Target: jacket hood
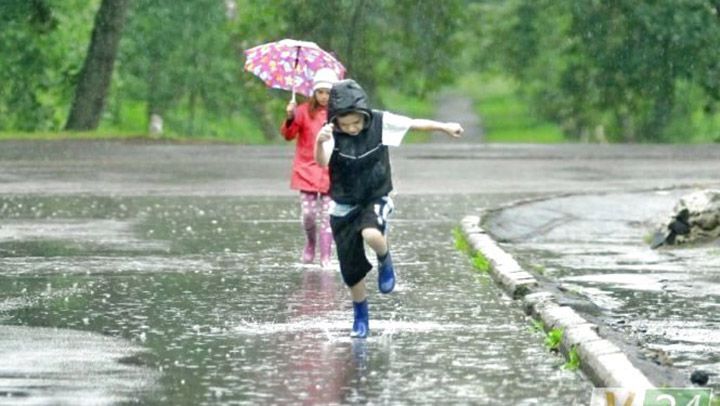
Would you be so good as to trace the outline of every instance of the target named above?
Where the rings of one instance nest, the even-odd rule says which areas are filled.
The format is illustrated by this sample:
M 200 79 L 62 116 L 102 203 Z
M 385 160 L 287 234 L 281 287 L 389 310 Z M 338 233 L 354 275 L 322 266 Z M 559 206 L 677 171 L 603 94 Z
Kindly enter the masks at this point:
M 371 111 L 368 105 L 367 96 L 365 92 L 358 83 L 351 79 L 347 79 L 335 83 L 331 90 L 328 105 L 328 122 L 332 122 L 340 115 L 354 111 L 363 113 L 370 117 Z

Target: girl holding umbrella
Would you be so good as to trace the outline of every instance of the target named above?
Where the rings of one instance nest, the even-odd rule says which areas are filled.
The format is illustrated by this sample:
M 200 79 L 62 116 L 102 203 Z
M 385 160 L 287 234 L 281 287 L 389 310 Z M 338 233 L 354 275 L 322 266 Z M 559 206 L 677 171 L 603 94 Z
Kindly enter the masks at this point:
M 333 241 L 328 212 L 331 201 L 329 194 L 329 170 L 318 165 L 314 158 L 315 137 L 327 120 L 327 107 L 331 86 L 338 81 L 338 76 L 332 69 L 324 68 L 318 70 L 313 80 L 312 95 L 309 100 L 297 106 L 294 97 L 286 107 L 286 118 L 282 124 L 280 130 L 285 139 L 289 141 L 296 139 L 296 148 L 291 177 L 291 188 L 300 192 L 300 201 L 302 216 L 302 225 L 307 239 L 301 258 L 304 263 L 311 263 L 315 261 L 316 248 L 319 244 L 320 261 L 322 268 L 329 268 Z

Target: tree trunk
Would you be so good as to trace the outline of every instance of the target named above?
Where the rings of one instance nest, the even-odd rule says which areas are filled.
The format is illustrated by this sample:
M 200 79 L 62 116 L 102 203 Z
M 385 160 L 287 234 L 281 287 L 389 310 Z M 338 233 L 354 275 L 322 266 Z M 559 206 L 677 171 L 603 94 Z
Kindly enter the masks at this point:
M 362 12 L 365 8 L 365 1 L 361 0 L 355 4 L 355 9 L 353 12 L 351 20 L 347 32 L 347 36 L 346 59 L 349 70 L 352 70 L 355 61 L 354 56 L 356 37 L 357 32 L 362 16 Z
M 74 98 L 65 129 L 83 131 L 96 129 L 99 124 L 110 84 L 119 42 L 127 13 L 129 0 L 103 0 L 97 13 L 90 43 L 84 64 L 79 76 Z

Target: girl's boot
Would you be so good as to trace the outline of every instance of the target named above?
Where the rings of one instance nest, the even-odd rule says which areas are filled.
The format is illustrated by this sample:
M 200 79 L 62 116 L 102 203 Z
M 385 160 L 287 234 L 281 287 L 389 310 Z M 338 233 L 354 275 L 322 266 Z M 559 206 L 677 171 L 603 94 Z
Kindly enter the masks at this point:
M 320 256 L 321 266 L 325 269 L 329 269 L 331 266 L 332 244 L 333 240 L 332 232 L 330 230 L 328 225 L 328 229 L 323 227 L 320 231 L 319 235 L 320 251 Z
M 315 203 L 314 198 L 307 193 L 302 204 L 302 218 L 303 226 L 306 236 L 307 241 L 302 256 L 302 261 L 305 263 L 313 263 L 315 256 L 317 236 L 316 217 Z
M 367 298 L 361 302 L 353 302 L 354 318 L 353 328 L 351 333 L 351 337 L 356 338 L 366 338 L 369 333 L 369 324 L 368 303 Z
M 315 228 L 309 230 L 306 227 L 305 232 L 306 230 L 307 241 L 305 247 L 303 251 L 302 259 L 303 263 L 311 263 L 314 261 L 316 248 L 316 243 Z
M 329 195 L 323 194 L 317 203 L 320 204 L 320 214 L 321 218 L 320 223 L 319 237 L 320 243 L 320 260 L 322 268 L 327 269 L 331 267 L 332 246 L 333 240 L 332 232 L 330 222 L 329 212 L 332 201 Z

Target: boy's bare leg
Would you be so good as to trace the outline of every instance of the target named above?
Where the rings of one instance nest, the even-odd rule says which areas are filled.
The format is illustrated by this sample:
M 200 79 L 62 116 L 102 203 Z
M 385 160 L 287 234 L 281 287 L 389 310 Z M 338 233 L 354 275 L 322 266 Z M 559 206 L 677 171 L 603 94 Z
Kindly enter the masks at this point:
M 364 240 L 378 256 L 382 256 L 386 254 L 388 250 L 387 242 L 384 235 L 378 229 L 374 228 L 366 228 L 362 230 L 362 236 Z
M 362 235 L 364 240 L 377 255 L 384 255 L 388 251 L 386 239 L 378 229 L 374 228 L 366 228 L 362 230 Z M 365 278 L 350 288 L 351 295 L 353 302 L 361 302 L 366 299 L 367 295 L 366 291 Z
M 353 302 L 359 303 L 365 300 L 367 296 L 366 290 L 365 279 L 364 279 L 359 282 L 350 288 L 351 295 Z

